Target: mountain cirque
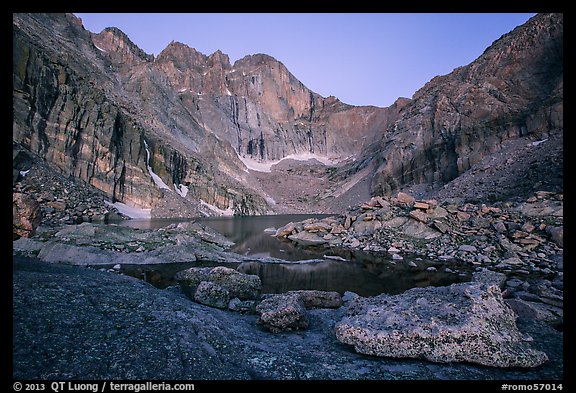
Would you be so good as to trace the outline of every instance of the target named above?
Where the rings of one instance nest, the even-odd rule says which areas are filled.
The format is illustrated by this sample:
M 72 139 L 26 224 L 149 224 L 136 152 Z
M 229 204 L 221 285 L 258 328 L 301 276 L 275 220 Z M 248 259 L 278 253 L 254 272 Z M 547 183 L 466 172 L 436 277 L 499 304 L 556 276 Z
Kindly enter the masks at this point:
M 80 20 L 71 14 L 13 14 L 13 237 L 14 281 L 14 376 L 20 378 L 129 378 L 316 379 L 561 379 L 563 371 L 563 15 L 541 13 L 496 41 L 474 62 L 431 80 L 410 99 L 400 98 L 389 108 L 355 107 L 312 92 L 292 75 L 280 61 L 261 53 L 231 62 L 220 50 L 207 56 L 179 42 L 172 42 L 156 57 L 146 54 L 116 27 L 94 34 L 84 29 Z M 160 290 L 102 267 L 104 271 L 66 266 L 188 261 L 283 263 L 273 258 L 261 259 L 225 252 L 230 242 L 197 223 L 180 224 L 157 230 L 142 231 L 97 223 L 115 217 L 116 210 L 154 217 L 328 212 L 340 214 L 325 219 L 291 223 L 275 234 L 306 246 L 337 247 L 381 253 L 388 264 L 406 263 L 409 268 L 420 268 L 409 258 L 429 258 L 434 268 L 449 272 L 446 261 L 473 266 L 473 282 L 416 289 L 398 295 L 361 298 L 352 293 L 340 294 L 313 294 L 338 300 L 331 310 L 309 305 L 310 292 L 232 298 L 231 289 L 218 281 L 201 279 L 189 301 L 177 287 Z M 401 351 L 396 344 L 402 333 L 410 336 Z M 216 268 L 217 276 L 236 277 L 236 273 Z M 81 335 L 70 336 L 70 327 L 83 329 Z M 476 337 L 481 337 L 482 351 L 475 353 Z M 409 362 L 389 357 L 415 357 Z M 355 351 L 384 358 L 358 356 Z M 215 309 L 205 304 L 247 313 Z M 451 303 L 463 306 L 453 313 Z
M 402 98 L 388 108 L 350 106 L 333 97 L 324 98 L 309 90 L 277 60 L 264 54 L 249 55 L 231 64 L 227 55 L 219 51 L 207 56 L 179 42 L 172 42 L 156 57 L 144 53 L 120 30 L 108 27 L 96 35 L 84 29 L 80 20 L 71 14 L 13 14 L 13 141 L 80 185 L 99 189 L 110 201 L 150 210 L 153 217 L 235 214 L 242 215 L 299 212 L 335 212 L 375 195 L 384 195 L 406 188 L 421 196 L 474 197 L 465 186 L 444 187 L 462 176 L 482 189 L 486 198 L 498 199 L 529 195 L 537 190 L 561 191 L 563 114 L 563 18 L 561 14 L 539 14 L 493 43 L 476 61 L 430 81 L 410 99 Z M 483 171 L 490 165 L 497 167 L 504 184 L 479 182 L 469 173 Z M 549 155 L 535 160 L 521 148 L 541 140 Z M 505 159 L 497 155 L 508 148 Z

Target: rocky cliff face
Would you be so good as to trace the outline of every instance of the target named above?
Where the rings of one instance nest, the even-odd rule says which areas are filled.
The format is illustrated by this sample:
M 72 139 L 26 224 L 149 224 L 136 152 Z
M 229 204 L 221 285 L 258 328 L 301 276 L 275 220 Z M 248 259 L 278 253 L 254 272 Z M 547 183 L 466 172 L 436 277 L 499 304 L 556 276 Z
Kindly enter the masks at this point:
M 239 155 L 259 161 L 279 160 L 291 154 L 312 153 L 331 158 L 339 159 L 359 152 L 365 142 L 364 136 L 380 126 L 379 121 L 388 111 L 383 108 L 368 107 L 356 108 L 345 104 L 333 97 L 324 98 L 308 89 L 290 73 L 282 63 L 272 57 L 262 54 L 247 56 L 230 65 L 228 56 L 218 51 L 208 57 L 181 43 L 171 43 L 158 57 L 153 67 L 162 72 L 170 85 L 187 107 L 195 111 L 201 123 L 220 138 L 229 142 Z
M 113 200 L 159 212 L 167 201 L 207 206 L 209 210 L 249 214 L 265 213 L 272 208 L 257 180 L 251 180 L 239 156 L 259 162 L 277 161 L 291 154 L 312 154 L 337 160 L 358 153 L 366 142 L 365 134 L 375 135 L 380 125 L 387 117 L 388 109 L 371 107 L 357 108 L 344 104 L 332 97 L 325 99 L 310 91 L 291 74 L 282 63 L 266 55 L 248 56 L 231 65 L 228 56 L 218 51 L 208 57 L 183 44 L 173 42 L 155 59 L 138 48 L 126 35 L 116 28 L 107 28 L 97 35 L 86 31 L 79 20 L 72 15 L 14 14 L 14 139 L 67 174 L 105 191 Z
M 428 184 L 434 188 L 444 184 L 461 175 L 485 157 L 499 150 L 505 141 L 528 135 L 535 140 L 543 140 L 552 135 L 562 135 L 563 128 L 563 15 L 541 14 L 497 40 L 477 60 L 446 75 L 434 78 L 415 94 L 412 101 L 403 108 L 397 121 L 389 124 L 380 141 L 366 150 L 365 156 L 374 156 L 377 167 L 372 184 L 372 193 L 377 194 L 386 194 L 410 184 Z
M 95 36 L 84 29 L 73 15 L 25 15 L 15 14 L 13 35 L 14 107 L 13 138 L 63 172 L 106 192 L 113 201 L 120 201 L 136 207 L 161 209 L 165 195 L 181 204 L 197 206 L 200 200 L 214 210 L 220 209 L 240 214 L 256 214 L 268 211 L 267 203 L 254 192 L 246 189 L 242 182 L 222 172 L 217 161 L 210 161 L 205 158 L 217 150 L 222 153 L 220 160 L 226 160 L 225 153 L 232 155 L 233 150 L 204 130 L 168 86 L 161 73 L 152 69 L 152 57 L 139 50 L 126 36 L 116 29 L 107 29 Z M 231 164 L 236 173 L 242 164 L 237 160 Z M 192 216 L 200 214 L 198 209 L 191 209 Z
M 498 150 L 506 140 L 527 136 L 543 139 L 562 133 L 563 96 L 562 39 L 562 15 L 539 15 L 494 43 L 478 60 L 445 76 L 435 78 L 414 95 L 413 99 L 400 99 L 389 108 L 350 106 L 333 97 L 322 98 L 298 81 L 280 61 L 263 54 L 247 56 L 231 64 L 228 56 L 218 51 L 208 56 L 175 41 L 156 57 L 146 54 L 117 28 L 107 28 L 96 35 L 84 29 L 80 20 L 69 14 L 13 14 L 13 139 L 67 175 L 104 191 L 111 200 L 142 208 L 152 208 L 152 216 L 215 214 L 259 214 L 286 210 L 287 205 L 315 210 L 355 199 L 366 199 L 364 193 L 385 194 L 408 185 L 427 184 L 435 189 L 460 175 L 482 159 Z M 323 171 L 287 168 L 270 170 L 271 165 L 287 157 L 313 157 L 337 167 L 326 166 Z M 287 186 L 308 176 L 314 177 L 314 191 L 277 204 L 275 199 L 282 198 L 281 183 Z M 355 184 L 366 184 L 366 190 L 355 194 Z M 246 165 L 269 173 L 254 173 Z

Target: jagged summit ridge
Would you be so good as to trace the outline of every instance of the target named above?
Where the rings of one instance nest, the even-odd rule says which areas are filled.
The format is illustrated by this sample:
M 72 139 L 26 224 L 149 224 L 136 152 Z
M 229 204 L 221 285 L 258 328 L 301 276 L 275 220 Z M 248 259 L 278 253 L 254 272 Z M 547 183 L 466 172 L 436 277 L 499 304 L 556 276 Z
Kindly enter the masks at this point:
M 422 186 L 428 194 L 435 192 L 497 152 L 509 141 L 524 138 L 544 139 L 563 133 L 562 15 L 541 14 L 493 43 L 476 61 L 430 81 L 410 99 L 400 98 L 388 108 L 350 106 L 333 97 L 323 97 L 304 86 L 279 60 L 264 54 L 247 55 L 231 64 L 228 56 L 219 50 L 207 56 L 181 42 L 171 42 L 156 58 L 143 52 L 120 30 L 111 27 L 97 34 L 89 33 L 73 15 L 49 14 L 13 14 L 14 139 L 64 173 L 99 188 L 117 201 L 144 208 L 162 205 L 167 200 L 213 206 L 212 210 L 252 214 L 302 208 L 325 209 L 347 200 L 388 194 L 404 187 Z M 338 166 L 311 170 L 270 170 L 275 164 L 289 157 L 303 159 L 315 157 L 316 162 Z M 316 184 L 304 196 L 286 196 L 279 184 L 292 176 L 299 186 Z M 152 172 L 168 187 L 159 190 Z

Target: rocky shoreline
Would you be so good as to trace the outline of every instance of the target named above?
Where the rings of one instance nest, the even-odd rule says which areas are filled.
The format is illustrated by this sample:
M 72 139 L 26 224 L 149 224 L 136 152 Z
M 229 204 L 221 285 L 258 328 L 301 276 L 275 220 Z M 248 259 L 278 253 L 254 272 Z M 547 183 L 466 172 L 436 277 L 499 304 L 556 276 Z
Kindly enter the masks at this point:
M 14 240 L 15 377 L 37 378 L 72 377 L 80 375 L 65 363 L 52 364 L 49 357 L 32 360 L 24 347 L 32 343 L 71 362 L 90 363 L 86 353 L 98 352 L 107 361 L 119 361 L 106 350 L 129 343 L 132 336 L 99 341 L 103 337 L 116 337 L 117 332 L 105 323 L 93 325 L 92 349 L 83 347 L 69 354 L 55 348 L 49 332 L 30 320 L 41 305 L 55 314 L 40 312 L 44 322 L 54 330 L 57 302 L 76 304 L 87 296 L 95 299 L 71 319 L 93 318 L 94 307 L 114 310 L 105 312 L 113 320 L 122 317 L 122 327 L 131 320 L 112 298 L 99 298 L 102 286 L 112 286 L 120 298 L 142 309 L 141 333 L 162 341 L 159 346 L 168 345 L 172 348 L 158 364 L 174 361 L 171 356 L 182 356 L 165 333 L 159 335 L 146 319 L 157 320 L 159 309 L 145 311 L 149 304 L 178 301 L 179 312 L 163 311 L 162 323 L 186 336 L 197 334 L 202 342 L 186 345 L 217 372 L 206 377 L 204 369 L 188 362 L 166 372 L 176 378 L 219 379 L 323 379 L 327 377 L 341 379 L 467 379 L 562 379 L 563 305 L 562 247 L 556 231 L 546 231 L 546 227 L 561 228 L 562 194 L 539 193 L 528 201 L 495 207 L 416 200 L 403 193 L 394 198 L 376 198 L 340 216 L 289 224 L 274 234 L 298 241 L 306 237 L 336 242 L 347 248 L 373 250 L 377 243 L 390 263 L 409 263 L 408 252 L 428 258 L 452 248 L 451 267 L 456 262 L 475 267 L 472 281 L 441 287 L 415 288 L 400 294 L 363 297 L 351 292 L 295 291 L 278 294 L 261 294 L 260 277 L 222 266 L 189 268 L 175 275 L 180 285 L 162 290 L 130 280 L 111 265 L 156 263 L 231 262 L 288 263 L 274 258 L 255 258 L 227 252 L 232 243 L 216 232 L 196 222 L 178 223 L 154 231 L 93 223 L 52 227 L 40 226 L 33 237 Z M 126 368 L 117 373 L 94 366 L 92 378 L 147 378 L 153 375 L 146 366 L 141 375 Z M 305 360 L 336 355 L 352 364 L 337 372 L 324 363 L 314 365 Z M 181 326 L 191 312 L 199 321 L 194 328 Z M 63 341 L 71 338 L 67 323 L 57 327 Z M 474 256 L 490 247 L 491 263 Z M 249 348 L 259 354 L 266 347 L 267 361 L 242 347 L 251 341 Z M 29 280 L 47 281 L 35 289 L 24 283 Z M 34 338 L 24 331 L 30 323 L 39 333 Z M 526 251 L 533 244 L 514 241 L 537 238 L 538 246 Z M 289 366 L 279 369 L 270 366 L 279 359 Z M 217 334 L 219 345 L 204 341 Z M 141 351 L 157 351 L 156 347 L 146 344 Z M 91 285 L 82 284 L 83 277 L 90 277 Z M 468 231 L 467 243 L 457 245 Z M 508 231 L 498 232 L 500 222 Z M 424 215 L 435 217 L 425 224 Z M 449 228 L 442 234 L 440 222 Z M 138 294 L 132 294 L 133 286 L 140 288 Z M 83 322 L 71 322 L 73 326 L 82 327 Z M 389 221 L 404 223 L 390 227 Z M 287 347 L 295 339 L 296 349 Z M 265 343 L 257 350 L 254 343 Z M 399 376 L 390 370 L 402 370 Z M 517 263 L 505 262 L 516 257 Z M 527 236 L 514 236 L 524 231 Z
M 439 363 L 416 359 L 401 359 L 361 355 L 337 340 L 334 326 L 350 312 L 352 300 L 346 298 L 341 308 L 314 308 L 307 310 L 308 329 L 276 333 L 268 332 L 257 325 L 258 315 L 218 309 L 191 301 L 176 286 L 162 290 L 135 278 L 77 266 L 43 262 L 33 258 L 15 256 L 13 263 L 13 315 L 14 319 L 13 364 L 13 379 L 178 379 L 205 380 L 209 379 L 344 380 L 563 380 L 563 342 L 562 333 L 535 319 L 520 316 L 516 322 L 520 333 L 532 337 L 531 348 L 547 353 L 548 361 L 536 368 L 510 368 L 488 367 L 465 362 Z
M 438 261 L 437 265 L 428 267 L 457 275 L 474 269 L 473 280 L 442 287 L 415 288 L 400 294 L 363 297 L 351 292 L 293 291 L 277 294 L 261 294 L 260 277 L 217 265 L 221 263 L 289 263 L 278 258 L 255 258 L 228 252 L 233 243 L 205 225 L 192 221 L 146 230 L 101 223 L 98 218 L 103 200 L 97 200 L 80 212 L 82 201 L 95 196 L 89 190 L 68 192 L 62 211 L 50 206 L 61 201 L 64 188 L 52 187 L 57 196 L 35 196 L 41 210 L 30 216 L 20 214 L 32 227 L 13 242 L 15 329 L 14 354 L 16 378 L 156 378 L 149 365 L 138 372 L 125 365 L 108 370 L 92 364 L 91 355 L 116 364 L 121 360 L 109 351 L 115 348 L 121 352 L 137 345 L 139 356 L 159 349 L 112 327 L 101 320 L 89 329 L 90 349 L 78 342 L 78 349 L 67 353 L 54 344 L 69 340 L 72 327 L 85 329 L 80 319 L 92 320 L 104 312 L 110 319 L 124 318 L 119 327 L 133 322 L 144 336 L 157 338 L 171 349 L 156 360 L 171 378 L 215 379 L 467 379 L 563 379 L 563 194 L 541 191 L 526 199 L 492 204 L 471 204 L 459 199 L 419 200 L 402 192 L 393 197 L 376 197 L 337 216 L 286 224 L 272 235 L 309 247 L 355 250 L 377 254 L 387 263 L 404 264 L 416 269 L 415 259 Z M 180 286 L 160 290 L 118 274 L 122 265 L 211 262 L 215 267 L 191 267 L 175 275 Z M 140 321 L 133 321 L 113 298 L 101 297 L 101 287 L 109 285 L 120 299 L 141 308 Z M 171 338 L 147 322 L 159 319 L 167 325 L 167 331 L 188 337 L 196 334 L 201 341 L 176 348 Z M 72 322 L 56 323 L 64 304 L 73 304 L 80 314 L 68 315 Z M 15 195 L 36 195 L 22 181 L 20 172 L 16 175 Z M 324 363 L 309 363 L 335 354 L 340 357 L 339 371 Z M 211 363 L 201 367 L 189 360 L 177 366 L 165 366 L 194 352 L 193 359 Z M 166 302 L 178 304 L 178 312 L 161 312 L 156 306 L 166 307 Z M 45 355 L 35 358 L 25 347 L 41 348 Z M 191 313 L 196 316 L 195 328 L 185 327 Z M 38 313 L 50 331 L 32 320 Z M 85 374 L 70 364 L 83 364 L 89 371 Z M 94 299 L 89 305 L 77 306 L 87 296 Z M 34 289 L 27 282 L 38 281 L 45 283 Z M 243 326 L 238 332 L 221 326 Z M 142 367 L 140 358 L 134 358 L 134 367 Z M 266 343 L 256 348 L 245 343 Z M 272 366 L 281 358 L 283 367 Z M 295 262 L 301 264 L 318 262 L 312 260 Z M 37 337 L 25 330 L 31 326 Z M 53 329 L 61 336 L 54 341 Z M 91 285 L 81 283 L 88 276 Z M 137 294 L 129 293 L 137 286 Z
M 410 195 L 400 192 L 397 196 L 388 198 L 374 197 L 369 202 L 350 209 L 343 214 L 322 219 L 311 219 L 296 223 L 290 223 L 276 231 L 275 236 L 307 246 L 326 247 L 339 247 L 381 253 L 393 263 L 414 263 L 409 260 L 404 261 L 403 255 L 433 260 L 449 261 L 481 271 L 486 270 L 500 272 L 507 276 L 503 293 L 510 306 L 520 313 L 527 313 L 561 329 L 563 322 L 563 193 L 540 191 L 525 200 L 496 203 L 492 205 L 465 203 L 462 199 L 450 198 L 439 202 L 435 200 L 417 200 Z

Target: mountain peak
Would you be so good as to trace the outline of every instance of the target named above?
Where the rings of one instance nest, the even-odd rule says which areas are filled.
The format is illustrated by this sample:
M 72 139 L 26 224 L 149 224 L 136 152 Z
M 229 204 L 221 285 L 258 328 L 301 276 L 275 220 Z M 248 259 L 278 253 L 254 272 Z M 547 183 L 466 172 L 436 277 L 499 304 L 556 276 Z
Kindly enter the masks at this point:
M 244 65 L 245 66 L 249 65 L 254 66 L 261 64 L 268 64 L 281 63 L 276 59 L 269 55 L 261 53 L 256 54 L 247 55 L 242 58 L 237 60 L 234 64 L 234 67 L 240 66 Z
M 221 52 L 221 50 L 218 50 L 212 54 L 208 57 L 208 62 L 209 66 L 213 66 L 215 64 L 221 64 L 223 69 L 230 69 L 231 67 L 229 57 L 228 55 Z
M 92 40 L 99 49 L 108 53 L 114 62 L 132 64 L 143 61 L 153 61 L 153 55 L 149 55 L 141 49 L 134 43 L 130 39 L 123 31 L 115 27 L 107 27 L 100 32 L 100 33 L 92 35 Z
M 208 57 L 195 49 L 182 42 L 172 40 L 162 51 L 157 58 L 157 62 L 171 62 L 183 66 L 178 68 L 193 66 L 206 65 L 208 61 Z

